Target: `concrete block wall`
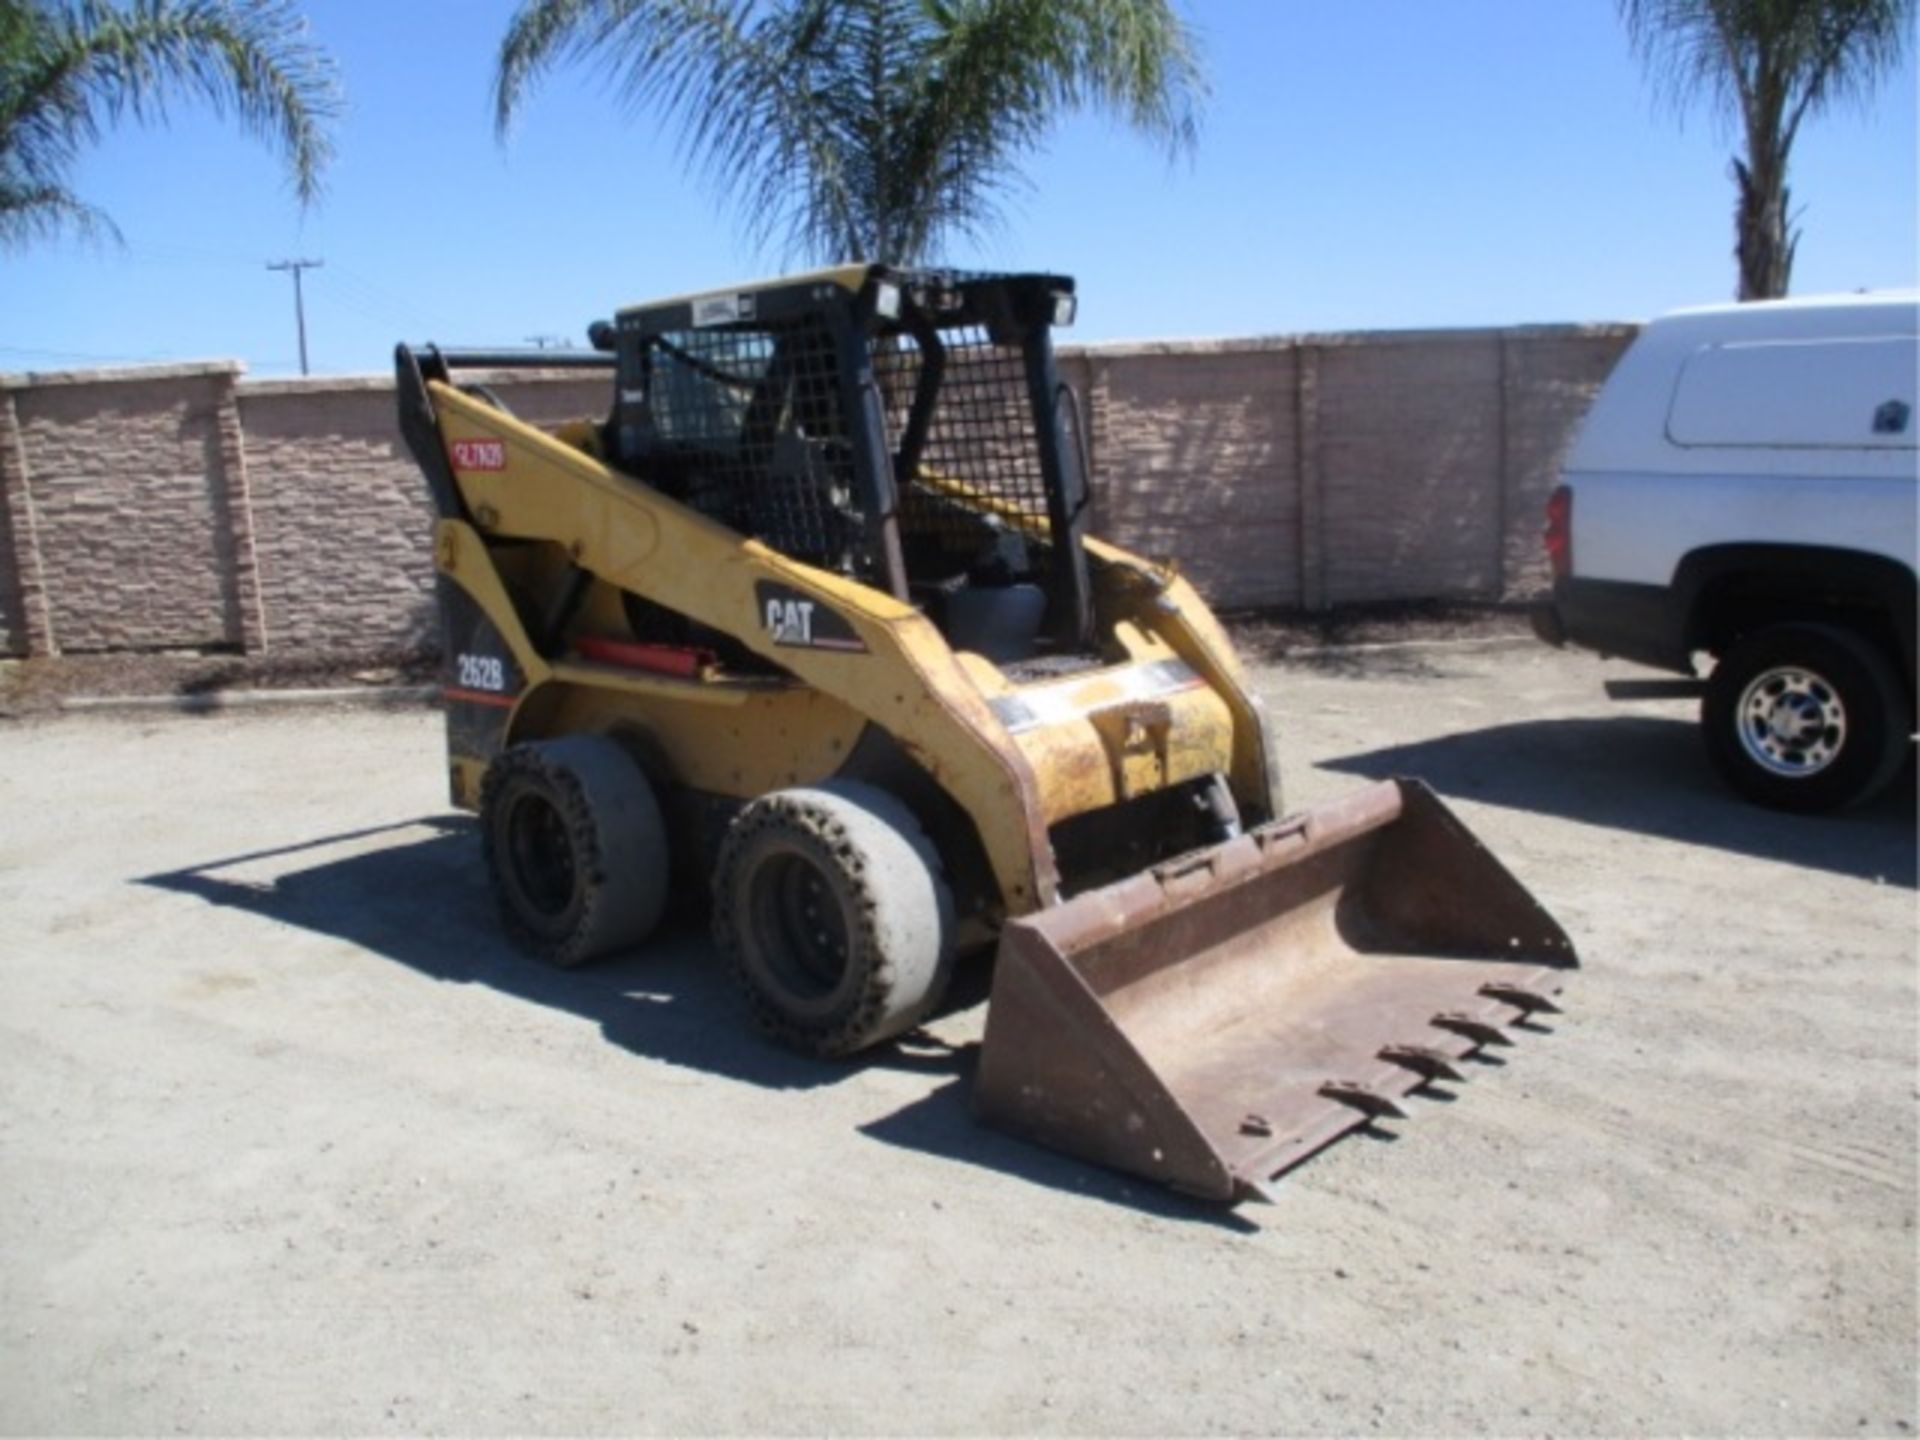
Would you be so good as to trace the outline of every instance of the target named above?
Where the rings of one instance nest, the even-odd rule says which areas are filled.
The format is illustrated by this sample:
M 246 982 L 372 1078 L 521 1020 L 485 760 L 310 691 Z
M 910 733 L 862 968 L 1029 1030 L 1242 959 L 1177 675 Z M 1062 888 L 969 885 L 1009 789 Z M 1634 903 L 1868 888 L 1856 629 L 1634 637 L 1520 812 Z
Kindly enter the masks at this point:
M 316 654 L 415 651 L 437 644 L 432 557 L 433 513 L 423 478 L 396 431 L 393 385 L 383 377 L 243 383 L 237 396 L 253 488 L 262 604 L 270 643 Z M 544 425 L 605 410 L 605 383 L 578 379 L 477 374 L 475 383 L 484 383 L 518 417 Z
M 94 651 L 221 645 L 238 639 L 232 580 L 233 560 L 217 410 L 238 368 L 230 362 L 91 375 L 73 371 L 12 392 L 12 444 L 28 483 L 35 565 L 44 601 L 44 623 L 67 649 Z
M 1506 362 L 1503 368 L 1505 514 L 1501 540 L 1505 593 L 1521 597 L 1540 594 L 1550 588 L 1551 580 L 1541 534 L 1546 502 L 1558 480 L 1559 466 L 1572 435 L 1634 332 L 1624 326 L 1580 331 L 1543 328 L 1510 333 L 1505 341 Z
M 1523 600 L 1547 583 L 1537 533 L 1559 457 L 1591 398 L 1634 332 L 1629 325 L 1375 334 L 1063 348 L 1060 368 L 1081 399 L 1097 533 L 1155 558 L 1171 558 L 1222 609 L 1303 608 L 1399 599 Z M 235 363 L 0 377 L 0 655 L 195 648 L 353 655 L 432 646 L 431 512 L 423 482 L 395 431 L 392 382 L 380 377 L 244 382 Z M 483 377 L 515 413 L 541 424 L 605 411 L 605 380 L 550 372 Z
M 1095 533 L 1155 558 L 1170 558 L 1218 607 L 1245 608 L 1298 604 L 1301 501 L 1295 478 L 1299 437 L 1296 399 L 1298 356 L 1289 349 L 1169 347 L 1088 350 L 1069 371 L 1091 416 Z
M 1501 596 L 1497 520 L 1500 473 L 1499 340 L 1491 337 L 1463 337 L 1438 344 L 1426 338 L 1318 346 L 1317 434 L 1324 592 L 1308 604 L 1448 597 L 1496 600 Z
M 418 648 L 433 638 L 432 509 L 419 471 L 395 431 L 393 390 L 390 383 L 361 380 L 318 390 L 295 381 L 243 386 L 238 398 L 252 481 L 264 627 L 272 645 L 319 653 Z
M 1226 609 L 1275 607 L 1314 610 L 1356 603 L 1418 599 L 1523 601 L 1547 587 L 1539 530 L 1559 461 L 1581 416 L 1636 330 L 1609 325 L 1473 331 L 1400 332 L 1089 347 L 1067 352 L 1062 367 L 1090 414 L 1097 530 L 1118 543 L 1178 563 L 1215 605 Z
M 419 650 L 435 643 L 431 508 L 422 478 L 396 432 L 393 382 L 376 376 L 245 383 L 234 363 L 0 377 L 0 654 L 87 653 L 181 648 L 359 655 Z M 568 374 L 480 376 L 514 413 L 544 425 L 604 408 L 604 386 Z

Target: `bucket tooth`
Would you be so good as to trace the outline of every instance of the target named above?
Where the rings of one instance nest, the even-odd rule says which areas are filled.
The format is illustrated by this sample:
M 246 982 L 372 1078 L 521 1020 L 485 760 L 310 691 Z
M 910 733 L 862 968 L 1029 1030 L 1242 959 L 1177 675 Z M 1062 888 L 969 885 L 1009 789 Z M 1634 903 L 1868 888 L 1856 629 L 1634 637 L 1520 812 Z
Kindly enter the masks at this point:
M 1539 991 L 1520 984 L 1508 982 L 1490 982 L 1480 987 L 1478 994 L 1518 1008 L 1526 1015 L 1563 1013 L 1562 1008 L 1553 998 Z
M 1358 1082 L 1342 1081 L 1328 1081 L 1321 1085 L 1318 1092 L 1322 1096 L 1350 1106 L 1360 1111 L 1370 1119 L 1386 1116 L 1401 1119 L 1408 1118 L 1407 1113 L 1393 1098 Z
M 1430 1022 L 1434 1027 L 1451 1031 L 1482 1045 L 1510 1046 L 1514 1043 L 1511 1037 L 1497 1025 L 1478 1017 L 1458 1012 L 1441 1012 L 1433 1016 Z
M 1426 1081 L 1441 1079 L 1452 1081 L 1464 1081 L 1464 1075 L 1453 1063 L 1453 1058 L 1435 1048 L 1417 1045 L 1391 1044 L 1378 1051 L 1378 1058 L 1401 1066 L 1419 1075 Z
M 1256 1199 L 1267 1204 L 1278 1204 L 1280 1197 L 1277 1177 L 1262 1178 L 1249 1176 L 1240 1179 L 1237 1198 L 1246 1199 Z

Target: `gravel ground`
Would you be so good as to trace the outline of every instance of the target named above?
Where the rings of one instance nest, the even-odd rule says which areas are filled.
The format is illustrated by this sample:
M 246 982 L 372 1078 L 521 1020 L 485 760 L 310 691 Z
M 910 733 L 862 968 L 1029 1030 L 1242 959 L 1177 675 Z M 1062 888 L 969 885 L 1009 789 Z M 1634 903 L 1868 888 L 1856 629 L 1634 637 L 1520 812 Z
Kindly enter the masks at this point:
M 898 1431 L 1905 1434 L 1916 1424 L 1915 835 L 1912 786 L 1842 819 L 1792 820 L 1737 805 L 1707 776 L 1685 705 L 1606 702 L 1600 662 L 1532 647 L 1476 645 L 1339 654 L 1263 668 L 1294 802 L 1310 805 L 1382 773 L 1424 773 L 1563 922 L 1584 954 L 1568 1016 L 1382 1138 L 1349 1138 L 1290 1175 L 1276 1205 L 1210 1211 L 972 1126 L 963 1100 L 978 1003 L 941 1018 L 924 1041 L 848 1068 L 802 1062 L 753 1039 L 691 922 L 644 953 L 571 975 L 540 971 L 498 940 L 471 830 L 444 810 L 437 716 L 357 711 L 13 722 L 0 732 L 0 1424 L 8 1432 Z

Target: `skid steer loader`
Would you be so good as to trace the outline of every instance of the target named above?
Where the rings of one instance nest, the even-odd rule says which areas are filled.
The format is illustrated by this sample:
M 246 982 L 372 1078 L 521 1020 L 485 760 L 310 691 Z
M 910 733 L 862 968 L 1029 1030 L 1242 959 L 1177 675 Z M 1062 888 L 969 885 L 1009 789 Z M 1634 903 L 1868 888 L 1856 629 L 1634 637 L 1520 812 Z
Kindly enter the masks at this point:
M 673 895 L 709 889 L 716 940 L 761 1026 L 804 1052 L 843 1056 L 911 1030 L 938 1005 L 956 959 L 999 943 L 974 1095 L 982 1119 L 1086 1158 L 1224 1202 L 1267 1193 L 1276 1175 L 1349 1129 L 1366 1124 L 1554 1000 L 1575 957 L 1563 931 L 1424 786 L 1381 782 L 1329 807 L 1283 818 L 1263 715 L 1221 626 L 1179 574 L 1088 536 L 1088 453 L 1079 404 L 1056 368 L 1050 332 L 1074 317 L 1074 284 L 1060 275 L 965 275 L 856 265 L 636 306 L 590 328 L 591 353 L 397 349 L 400 428 L 432 491 L 448 673 L 445 691 L 452 799 L 474 812 L 507 930 L 542 958 L 567 966 L 642 942 Z M 517 419 L 481 381 L 487 369 L 558 365 L 597 370 L 610 381 L 606 416 L 543 429 Z

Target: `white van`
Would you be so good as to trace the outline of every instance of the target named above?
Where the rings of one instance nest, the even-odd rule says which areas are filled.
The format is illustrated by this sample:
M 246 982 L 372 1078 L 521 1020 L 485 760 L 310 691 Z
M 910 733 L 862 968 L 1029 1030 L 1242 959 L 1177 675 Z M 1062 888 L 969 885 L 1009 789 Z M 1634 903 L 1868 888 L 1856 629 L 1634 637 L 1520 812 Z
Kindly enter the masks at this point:
M 1540 636 L 1694 677 L 1701 655 L 1711 659 L 1700 712 L 1709 754 L 1729 783 L 1753 800 L 1791 810 L 1826 810 L 1857 802 L 1880 790 L 1901 767 L 1915 726 L 1916 531 L 1920 528 L 1920 452 L 1916 451 L 1916 371 L 1920 348 L 1920 296 L 1903 292 L 1716 306 L 1678 312 L 1648 324 L 1611 374 L 1570 450 L 1548 513 L 1547 544 L 1555 578 L 1553 600 L 1535 614 Z

